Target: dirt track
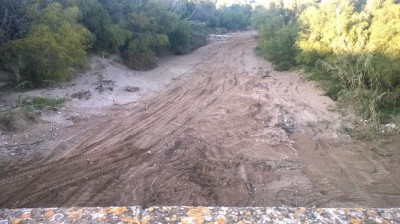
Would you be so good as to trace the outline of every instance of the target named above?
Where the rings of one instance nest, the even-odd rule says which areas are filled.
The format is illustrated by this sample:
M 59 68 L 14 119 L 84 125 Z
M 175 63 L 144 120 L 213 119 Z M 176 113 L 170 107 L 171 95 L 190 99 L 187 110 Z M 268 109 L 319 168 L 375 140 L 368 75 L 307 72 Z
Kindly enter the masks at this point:
M 252 33 L 240 33 L 225 41 L 213 43 L 207 59 L 194 67 L 187 79 L 178 81 L 161 94 L 136 106 L 122 106 L 111 108 L 108 118 L 90 126 L 84 125 L 75 128 L 52 152 L 22 163 L 12 164 L 0 174 L 0 207 L 96 206 L 137 205 L 148 206 L 157 205 L 262 206 L 301 206 L 344 207 L 399 207 L 400 201 L 399 152 L 390 158 L 378 156 L 361 143 L 339 133 L 341 116 L 327 109 L 333 103 L 311 84 L 303 80 L 294 72 L 275 72 L 267 62 L 254 56 L 255 40 Z

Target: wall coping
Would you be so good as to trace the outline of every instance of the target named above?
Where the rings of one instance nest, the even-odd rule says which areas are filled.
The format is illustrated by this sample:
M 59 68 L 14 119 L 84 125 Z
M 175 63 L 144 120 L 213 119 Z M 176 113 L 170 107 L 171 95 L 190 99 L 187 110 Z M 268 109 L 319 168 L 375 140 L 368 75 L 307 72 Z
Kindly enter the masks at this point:
M 322 223 L 400 223 L 400 208 L 307 208 L 301 207 L 297 208 L 287 207 L 198 207 L 176 206 L 160 206 L 145 208 L 135 206 L 131 207 L 83 207 L 61 208 L 32 208 L 10 209 L 0 209 L 0 224 L 44 223 L 219 223 Z

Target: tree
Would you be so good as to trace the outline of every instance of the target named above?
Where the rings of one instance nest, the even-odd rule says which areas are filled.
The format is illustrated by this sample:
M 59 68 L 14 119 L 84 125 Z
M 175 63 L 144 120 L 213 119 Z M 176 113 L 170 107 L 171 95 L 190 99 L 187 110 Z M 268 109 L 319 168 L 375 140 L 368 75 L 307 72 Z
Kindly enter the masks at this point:
M 298 33 L 298 26 L 296 22 L 296 16 L 293 10 L 286 9 L 282 6 L 276 7 L 274 6 L 265 11 L 265 15 L 258 14 L 256 18 L 252 19 L 257 23 L 253 25 L 259 28 L 259 35 L 260 33 L 258 48 L 261 54 L 263 55 L 272 62 L 277 70 L 285 70 L 295 65 L 295 60 L 298 50 L 295 44 Z M 265 23 L 263 24 L 258 23 L 260 17 L 261 18 L 265 18 Z M 262 13 L 261 9 L 258 13 Z
M 10 41 L 5 44 L 5 54 L 3 57 L 5 67 L 13 71 L 18 79 L 21 77 L 40 84 L 47 84 L 59 80 L 69 78 L 71 74 L 71 68 L 80 69 L 87 67 L 86 50 L 89 46 L 91 36 L 87 29 L 77 23 L 79 13 L 79 9 L 76 7 L 63 8 L 60 3 L 52 3 L 42 10 L 36 4 L 32 11 L 32 18 L 33 23 L 26 37 L 21 39 Z
M 78 0 L 78 5 L 81 11 L 82 15 L 80 20 L 83 25 L 95 36 L 94 50 L 98 51 L 102 51 L 111 53 L 115 52 L 119 52 L 123 46 L 125 46 L 127 41 L 132 37 L 133 33 L 125 28 L 118 22 L 114 22 L 109 14 L 97 0 Z
M 138 70 L 147 70 L 155 67 L 156 57 L 160 52 L 167 49 L 170 44 L 169 35 L 175 31 L 178 27 L 179 19 L 177 15 L 169 11 L 164 3 L 160 1 L 153 0 L 149 1 L 137 1 L 137 4 L 132 4 L 128 2 L 114 7 L 125 7 L 118 15 L 123 22 L 125 29 L 129 30 L 133 33 L 132 38 L 128 39 L 128 44 L 124 47 L 122 55 L 127 65 L 132 68 Z M 111 12 L 112 17 L 114 16 Z
M 231 6 L 220 9 L 221 13 L 221 26 L 226 28 L 230 30 L 243 29 L 250 25 L 251 7 L 248 5 L 240 5 L 236 4 Z
M 368 12 L 372 17 L 369 29 L 370 36 L 366 45 L 366 51 L 375 55 L 374 60 L 376 69 L 380 72 L 379 80 L 384 89 L 392 89 L 399 100 L 400 98 L 400 5 L 391 0 L 384 1 L 378 1 L 379 4 L 373 6 L 369 5 Z
M 26 15 L 29 5 L 29 1 L 25 0 L 2 0 L 0 3 L 0 43 L 8 42 L 7 41 L 24 37 L 28 31 L 30 24 L 30 20 Z
M 359 54 L 364 51 L 369 37 L 368 29 L 370 22 L 370 16 L 363 12 L 357 12 L 352 1 L 348 0 L 344 1 L 330 2 L 327 1 L 307 7 L 299 16 L 299 20 L 301 28 L 297 45 L 302 50 L 297 59 L 299 63 L 303 63 L 308 65 L 312 65 L 319 59 L 334 55 L 353 54 Z
M 181 20 L 175 30 L 169 34 L 168 38 L 170 43 L 170 48 L 172 52 L 179 54 L 183 54 L 187 52 L 189 48 L 191 36 L 191 29 L 189 21 Z
M 393 3 L 395 2 L 390 0 L 388 1 L 382 1 L 381 7 L 371 8 L 368 11 L 372 17 L 371 24 L 369 28 L 369 32 L 370 34 L 367 46 L 367 50 L 370 52 L 379 52 L 384 54 L 392 58 L 400 59 L 400 5 Z

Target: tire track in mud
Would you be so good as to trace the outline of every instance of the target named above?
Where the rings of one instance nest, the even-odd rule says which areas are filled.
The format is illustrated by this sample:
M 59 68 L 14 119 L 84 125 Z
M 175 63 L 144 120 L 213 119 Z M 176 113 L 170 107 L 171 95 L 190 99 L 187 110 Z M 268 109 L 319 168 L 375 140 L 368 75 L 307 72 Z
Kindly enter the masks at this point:
M 349 178 L 352 183 L 354 191 L 357 197 L 362 200 L 361 206 L 375 207 L 384 202 L 386 196 L 389 197 L 394 196 L 398 197 L 398 193 L 400 189 L 400 185 L 398 179 L 392 175 L 392 173 L 385 168 L 380 162 L 371 158 L 371 154 L 367 151 L 364 143 L 351 142 L 349 146 L 353 149 L 347 148 L 341 149 L 336 147 L 332 150 L 327 150 L 330 151 L 329 155 L 333 156 L 332 158 L 339 162 L 342 172 Z M 325 144 L 338 145 L 329 138 L 326 142 L 320 141 L 319 142 L 322 148 L 326 149 L 331 148 Z M 335 155 L 336 153 L 340 158 Z
M 187 111 L 191 106 L 189 101 L 206 102 L 205 107 L 197 109 L 199 115 L 204 109 L 217 102 L 220 97 L 225 93 L 226 75 L 222 81 L 222 91 L 216 96 L 214 96 L 210 99 L 213 93 L 220 88 L 221 84 L 215 84 L 221 82 L 220 80 L 217 80 L 218 76 L 212 77 L 213 73 L 220 73 L 220 70 L 224 70 L 226 74 L 226 69 L 223 65 L 219 65 L 220 67 L 215 69 L 215 70 L 194 84 L 188 84 L 194 88 L 186 87 L 187 91 L 192 89 L 191 94 L 186 96 L 185 99 L 181 99 L 177 104 L 169 103 L 165 105 L 155 109 L 151 110 L 151 108 L 146 108 L 146 116 L 144 122 L 148 119 L 148 123 L 139 123 L 139 127 L 135 126 L 122 132 L 129 132 L 134 129 L 136 129 L 136 134 L 131 134 L 124 138 L 123 138 L 122 142 L 126 141 L 133 138 L 139 138 L 141 133 L 142 133 L 150 126 L 165 126 L 167 123 L 161 124 L 159 122 L 164 122 L 169 119 L 176 117 L 176 114 L 165 115 L 165 111 L 175 110 L 178 108 L 179 111 L 184 111 L 189 115 L 191 111 Z M 81 145 L 78 147 L 92 148 L 104 142 L 100 141 L 92 145 L 85 146 Z M 210 80 L 210 77 L 214 82 L 207 81 L 204 87 L 205 80 Z M 219 57 L 223 56 L 224 53 L 218 52 Z M 118 136 L 120 139 L 123 133 L 119 133 Z M 213 63 L 212 57 L 208 62 Z M 213 89 L 211 85 L 213 85 L 217 88 Z M 168 94 L 169 96 L 176 91 L 172 91 L 172 93 Z M 157 130 L 153 130 L 153 132 L 157 132 Z M 108 138 L 104 140 L 109 140 L 109 135 Z M 185 124 L 187 122 L 180 122 Z M 106 133 L 110 128 L 108 130 L 104 130 Z M 144 128 L 137 129 L 141 127 Z M 180 95 L 184 96 L 183 94 Z
M 122 158 L 114 160 L 109 163 L 100 165 L 102 167 L 97 167 L 89 168 L 84 175 L 79 175 L 75 177 L 68 176 L 67 180 L 49 180 L 45 181 L 39 180 L 34 180 L 32 181 L 22 189 L 18 192 L 13 194 L 17 194 L 17 201 L 20 201 L 19 206 L 23 206 L 30 203 L 35 200 L 39 199 L 40 201 L 41 196 L 48 194 L 48 193 L 58 189 L 64 187 L 80 182 L 93 180 L 100 176 L 111 173 L 123 168 L 126 163 L 130 161 L 137 161 L 141 159 L 140 154 L 146 153 L 144 152 L 140 153 L 138 158 L 134 157 L 138 152 L 131 152 L 126 156 Z M 39 181 L 45 184 L 40 185 L 46 185 L 46 182 L 51 182 L 50 187 L 45 186 L 44 189 L 35 191 L 30 190 L 31 185 Z M 10 204 L 9 200 L 2 203 L 5 205 Z M 23 193 L 26 191 L 30 192 L 27 196 Z M 69 164 L 72 166 L 74 164 Z M 132 151 L 132 149 L 128 150 Z
M 163 124 L 159 123 L 176 117 L 176 114 L 165 115 L 165 111 L 175 110 L 178 108 L 179 111 L 186 111 L 186 114 L 189 114 L 187 110 L 191 108 L 190 101 L 196 100 L 202 102 L 206 102 L 205 106 L 201 109 L 199 108 L 197 113 L 199 114 L 206 108 L 218 101 L 216 100 L 224 94 L 223 91 L 216 96 L 210 99 L 210 95 L 218 89 L 212 90 L 206 94 L 204 90 L 206 91 L 210 88 L 206 88 L 211 84 L 207 84 L 206 86 L 202 87 L 202 86 L 194 88 L 190 95 L 187 95 L 184 100 L 182 98 L 177 104 L 177 105 L 172 102 L 166 104 L 158 108 L 153 109 L 149 108 L 146 109 L 146 117 L 137 126 L 133 126 L 129 129 L 122 132 L 118 133 L 118 138 L 121 138 L 125 133 L 135 129 L 135 134 L 131 134 L 122 139 L 122 142 L 126 141 L 133 138 L 141 138 L 140 134 L 144 132 L 149 126 L 164 126 L 167 122 Z M 97 146 L 101 144 L 105 141 L 111 140 L 109 135 L 108 138 L 106 138 L 93 144 L 86 146 L 81 145 L 78 147 L 92 148 Z M 107 132 L 113 133 L 107 129 L 102 131 Z M 204 82 L 198 82 L 198 84 L 203 85 Z M 153 132 L 157 132 L 157 130 L 153 130 Z M 216 85 L 217 88 L 221 85 Z M 208 78 L 206 76 L 203 80 Z M 211 75 L 208 76 L 211 77 Z
M 175 97 L 170 101 L 155 107 L 152 105 L 158 105 L 153 102 L 147 104 L 143 114 L 135 117 L 141 117 L 141 121 L 127 130 L 121 130 L 117 136 L 120 140 L 113 143 L 118 148 L 118 142 L 124 142 L 135 139 L 142 140 L 142 145 L 148 144 L 149 140 L 145 140 L 144 138 L 148 132 L 146 131 L 148 127 L 153 127 L 152 132 L 158 133 L 167 125 L 171 124 L 172 122 L 184 125 L 189 122 L 211 106 L 214 105 L 223 99 L 225 93 L 236 86 L 238 82 L 237 79 L 232 88 L 227 88 L 227 75 L 230 71 L 225 69 L 221 64 L 216 72 L 221 73 L 223 69 L 226 72 L 222 79 L 217 77 L 212 76 L 215 72 L 210 72 L 201 80 L 192 84 L 193 88 L 187 88 L 183 93 L 177 89 L 173 90 L 168 94 Z M 107 136 L 92 143 L 84 141 L 74 148 L 85 148 L 86 152 L 75 155 L 69 158 L 56 161 L 49 164 L 24 171 L 20 171 L 16 174 L 12 174 L 0 180 L 1 184 L 5 185 L 27 177 L 32 178 L 45 175 L 48 181 L 51 176 L 52 182 L 59 182 L 56 184 L 47 184 L 51 186 L 28 195 L 22 194 L 38 181 L 29 182 L 27 186 L 15 193 L 20 196 L 14 197 L 18 200 L 23 198 L 23 202 L 18 205 L 30 204 L 29 203 L 42 195 L 81 181 L 87 181 L 95 178 L 101 173 L 113 172 L 117 167 L 122 165 L 130 160 L 130 158 L 108 164 L 105 168 L 97 169 L 86 168 L 86 175 L 63 178 L 70 180 L 64 181 L 62 176 L 55 177 L 51 170 L 55 170 L 56 174 L 59 169 L 71 170 L 72 167 L 76 167 L 78 173 L 79 167 L 84 165 L 89 158 L 100 158 L 112 154 L 115 149 L 109 150 L 105 153 L 100 151 L 90 151 L 97 148 L 115 137 L 106 133 L 114 133 L 109 130 L 119 126 L 123 123 L 111 124 L 108 122 L 100 125 L 88 139 L 96 139 L 94 135 Z M 187 116 L 181 116 L 184 118 L 176 120 L 176 115 L 172 113 L 166 116 L 164 112 L 172 110 L 186 111 Z M 182 128 L 178 126 L 171 130 L 170 128 L 170 134 L 174 134 Z M 189 103 L 192 101 L 203 102 L 195 108 Z M 157 140 L 162 142 L 170 136 L 166 135 L 161 139 Z M 75 191 L 75 197 L 79 200 L 79 191 Z M 8 204 L 12 201 L 7 201 L 2 204 Z M 238 42 L 234 47 L 241 46 Z M 222 56 L 220 51 L 216 55 Z M 40 185 L 47 185 L 45 180 L 44 183 Z M 135 133 L 129 133 L 133 129 Z M 103 146 L 104 150 L 109 148 Z M 121 138 L 127 132 L 125 137 Z M 24 182 L 28 181 L 25 178 Z M 95 161 L 101 160 L 97 159 Z
M 367 193 L 363 188 L 361 183 L 357 180 L 349 170 L 349 167 L 345 166 L 341 161 L 341 160 L 336 157 L 331 151 L 327 145 L 322 141 L 317 141 L 317 144 L 326 152 L 326 156 L 336 163 L 340 169 L 341 171 L 347 178 L 350 182 L 353 188 L 353 190 L 358 199 L 362 199 L 362 205 L 365 206 L 370 207 L 374 206 L 373 201 Z
M 325 112 L 316 110 L 304 100 L 304 93 L 300 94 L 298 85 L 293 85 L 293 82 L 285 83 L 281 79 L 281 81 L 274 79 L 271 81 L 266 83 L 267 88 L 271 91 L 282 93 L 282 97 L 273 99 L 278 106 L 282 105 L 285 112 L 279 112 L 279 114 L 286 114 L 293 118 L 297 116 L 296 120 L 301 124 L 296 124 L 296 126 L 301 127 L 311 132 L 314 137 L 318 131 L 311 127 L 304 127 L 303 125 L 309 126 L 310 124 L 317 125 L 313 123 L 315 118 L 319 118 L 326 116 Z M 324 142 L 317 137 L 315 141 L 319 148 L 323 149 L 324 153 L 323 157 L 327 158 L 333 162 L 331 166 L 339 168 L 341 173 L 344 175 L 350 184 L 356 199 L 361 200 L 361 204 L 364 206 L 370 207 L 374 205 L 374 199 L 364 187 L 363 183 L 357 180 L 352 171 L 350 171 L 351 167 L 345 166 L 341 159 L 336 156 Z M 344 197 L 345 195 L 333 185 L 331 180 L 322 173 L 311 171 L 315 174 L 311 174 L 319 185 L 324 186 L 324 191 L 328 191 L 329 196 L 333 199 L 337 198 L 339 199 Z M 301 108 L 299 111 L 299 103 Z M 329 123 L 329 120 L 324 121 Z
M 68 168 L 68 166 L 74 166 L 78 165 L 82 163 L 87 163 L 90 157 L 91 158 L 97 156 L 99 157 L 107 155 L 110 155 L 114 152 L 110 151 L 112 152 L 93 151 L 95 152 L 90 152 L 78 155 L 73 156 L 68 158 L 59 160 L 46 165 L 41 166 L 26 170 L 19 171 L 18 174 L 8 174 L 8 176 L 1 179 L 0 180 L 0 184 L 5 184 L 16 181 L 19 179 L 29 177 L 29 178 L 33 178 L 36 176 L 46 172 L 53 167 L 63 167 Z M 123 149 L 125 150 L 123 151 L 127 150 L 129 149 Z
M 374 160 L 368 155 L 363 151 L 361 151 L 359 152 L 362 157 L 371 164 L 372 167 L 379 173 L 385 176 L 388 181 L 398 190 L 400 191 L 400 181 L 395 177 L 387 170 L 380 164 L 376 161 Z

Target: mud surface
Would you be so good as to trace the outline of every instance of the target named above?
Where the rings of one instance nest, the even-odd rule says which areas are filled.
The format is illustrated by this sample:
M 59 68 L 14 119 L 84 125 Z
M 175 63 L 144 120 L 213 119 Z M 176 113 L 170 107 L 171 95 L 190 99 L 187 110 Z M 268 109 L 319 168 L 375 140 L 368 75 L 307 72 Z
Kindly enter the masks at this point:
M 53 148 L 19 160 L 3 161 L 0 176 L 0 207 L 106 206 L 140 205 L 145 207 L 157 205 L 214 206 L 283 206 L 354 207 L 398 207 L 400 203 L 399 149 L 392 150 L 391 156 L 381 156 L 364 143 L 355 141 L 340 131 L 343 117 L 329 109 L 335 104 L 311 83 L 304 80 L 295 72 L 275 72 L 268 63 L 254 55 L 255 40 L 253 33 L 242 33 L 231 36 L 228 40 L 212 43 L 204 60 L 192 67 L 185 78 L 177 81 L 155 97 L 133 105 L 114 106 L 103 116 L 91 121 L 75 125 L 62 132 L 62 140 L 48 145 Z

